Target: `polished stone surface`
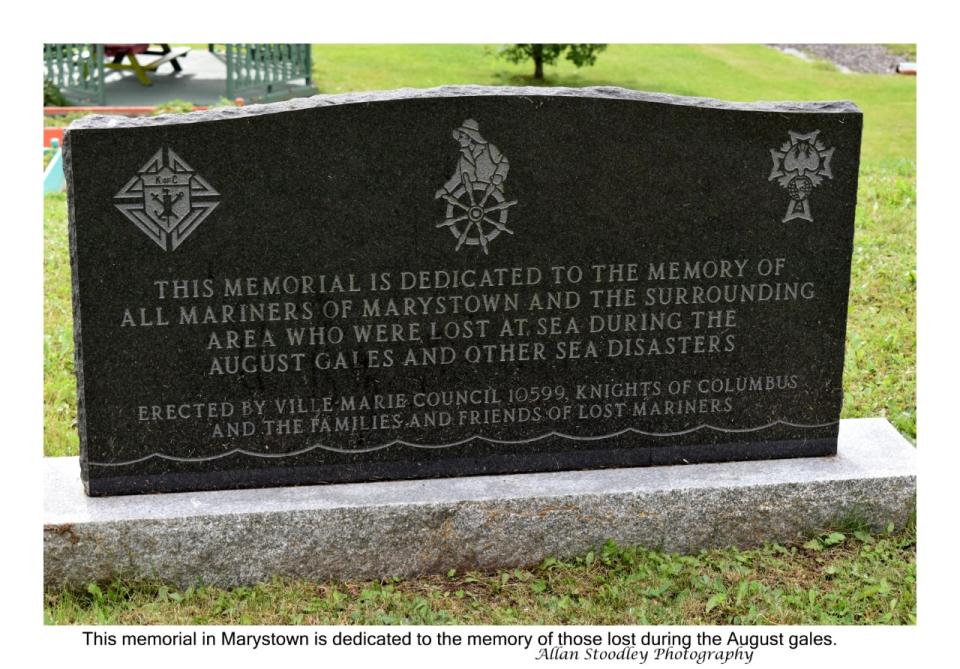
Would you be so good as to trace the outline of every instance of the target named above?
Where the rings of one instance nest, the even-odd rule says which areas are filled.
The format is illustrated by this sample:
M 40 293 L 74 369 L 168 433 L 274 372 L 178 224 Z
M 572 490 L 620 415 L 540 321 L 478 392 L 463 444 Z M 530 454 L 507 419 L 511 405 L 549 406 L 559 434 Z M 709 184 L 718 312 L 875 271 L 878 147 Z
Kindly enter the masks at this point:
M 69 187 L 82 478 L 89 494 L 98 495 L 812 456 L 834 453 L 842 395 L 843 354 L 862 117 L 853 103 L 732 103 L 606 88 L 577 89 L 452 87 L 310 98 L 152 119 L 85 117 L 66 132 L 64 158 Z
M 915 509 L 916 450 L 884 419 L 842 420 L 836 456 L 745 462 L 506 475 L 100 498 L 85 497 L 79 485 L 77 458 L 46 458 L 44 490 L 44 565 L 46 585 L 77 584 L 116 577 L 157 578 L 178 584 L 209 583 L 228 586 L 265 580 L 277 575 L 315 579 L 367 578 L 535 564 L 549 556 L 569 557 L 613 539 L 622 545 L 638 544 L 670 551 L 689 552 L 711 547 L 756 545 L 765 541 L 787 541 L 853 518 L 877 528 L 907 523 Z

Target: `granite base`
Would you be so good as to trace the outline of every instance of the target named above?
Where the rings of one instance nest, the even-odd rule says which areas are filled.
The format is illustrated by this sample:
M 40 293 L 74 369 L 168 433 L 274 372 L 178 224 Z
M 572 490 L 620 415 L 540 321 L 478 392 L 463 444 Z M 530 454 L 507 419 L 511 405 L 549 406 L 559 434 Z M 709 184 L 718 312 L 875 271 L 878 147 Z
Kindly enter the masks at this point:
M 199 583 L 230 587 L 266 580 L 276 575 L 315 580 L 402 576 L 470 569 L 486 570 L 535 564 L 550 555 L 564 557 L 583 553 L 611 539 L 622 545 L 637 544 L 672 552 L 690 552 L 705 548 L 754 545 L 767 541 L 785 542 L 853 517 L 876 528 L 905 525 L 915 510 L 916 451 L 885 419 L 842 420 L 837 456 L 777 460 L 543 473 L 94 498 L 84 495 L 77 457 L 45 459 L 44 574 L 46 586 L 77 585 L 116 578 L 156 579 L 182 587 Z

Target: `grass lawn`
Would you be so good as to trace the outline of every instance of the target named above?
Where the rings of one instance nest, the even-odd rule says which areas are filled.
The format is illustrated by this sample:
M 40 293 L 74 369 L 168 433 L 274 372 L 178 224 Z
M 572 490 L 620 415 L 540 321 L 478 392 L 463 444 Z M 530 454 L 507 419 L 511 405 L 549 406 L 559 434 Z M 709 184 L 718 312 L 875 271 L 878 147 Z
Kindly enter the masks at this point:
M 610 544 L 569 562 L 548 559 L 537 567 L 486 574 L 470 572 L 405 579 L 319 583 L 283 580 L 230 590 L 201 587 L 179 591 L 160 584 L 113 583 L 77 592 L 50 591 L 45 596 L 45 621 L 57 624 L 675 624 L 857 624 L 864 623 L 915 624 L 916 601 L 915 533 L 911 530 L 895 534 L 872 535 L 861 530 L 831 533 L 796 546 L 768 545 L 758 549 L 706 551 L 695 555 L 670 555 L 638 548 L 620 548 Z
M 160 584 L 132 583 L 102 584 L 78 593 L 51 591 L 44 594 L 47 623 L 104 622 L 127 623 L 347 623 L 351 622 L 578 623 L 913 623 L 915 616 L 915 530 L 869 535 L 860 528 L 840 528 L 841 532 L 787 546 L 770 545 L 749 551 L 725 550 L 680 557 L 641 549 L 608 547 L 570 562 L 548 561 L 539 567 L 492 574 L 465 574 L 374 582 L 316 583 L 279 581 L 250 588 L 176 591 Z M 612 46 L 599 56 L 596 67 L 578 70 L 568 63 L 546 68 L 547 85 L 609 85 L 735 100 L 817 100 L 839 98 L 854 100 L 866 114 L 846 347 L 844 417 L 885 416 L 909 439 L 916 440 L 915 333 L 916 78 L 886 75 L 842 74 L 820 63 L 809 63 L 761 46 L 735 45 L 677 46 Z M 322 92 L 433 86 L 448 83 L 528 85 L 531 68 L 495 59 L 495 47 L 479 45 L 383 46 L 337 46 L 313 47 L 316 82 Z M 78 454 L 65 197 L 53 194 L 45 200 L 44 455 Z
M 917 44 L 885 44 L 886 47 L 895 54 L 909 61 L 916 62 L 917 56 Z
M 866 116 L 862 156 L 865 162 L 915 157 L 916 129 L 916 78 L 904 76 L 843 74 L 822 61 L 808 62 L 761 45 L 611 45 L 598 56 L 596 66 L 578 69 L 566 60 L 545 68 L 546 86 L 619 86 L 641 90 L 739 101 L 852 99 Z M 497 45 L 314 45 L 312 52 L 315 83 L 322 93 L 437 86 L 445 84 L 532 85 L 533 63 L 515 65 L 496 57 Z

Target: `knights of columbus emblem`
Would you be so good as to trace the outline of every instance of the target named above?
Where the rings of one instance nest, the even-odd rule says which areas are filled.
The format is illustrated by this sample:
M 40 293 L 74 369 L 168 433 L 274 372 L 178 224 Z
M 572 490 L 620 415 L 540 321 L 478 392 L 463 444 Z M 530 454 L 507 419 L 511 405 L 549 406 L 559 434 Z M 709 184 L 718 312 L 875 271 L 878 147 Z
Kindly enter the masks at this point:
M 168 148 L 159 150 L 114 197 L 116 207 L 143 232 L 164 250 L 175 250 L 200 225 L 219 203 L 217 192 L 181 158 Z
M 479 124 L 474 119 L 467 119 L 451 133 L 460 146 L 460 154 L 454 175 L 435 193 L 435 199 L 443 199 L 447 204 L 445 218 L 435 227 L 447 228 L 457 241 L 456 250 L 464 246 L 480 246 L 485 254 L 489 254 L 489 245 L 500 233 L 515 234 L 507 227 L 508 209 L 517 204 L 517 200 L 506 201 L 504 193 L 504 183 L 509 170 L 509 162 L 496 146 L 485 140 L 479 132 Z
M 780 186 L 787 189 L 790 200 L 783 223 L 797 218 L 813 222 L 809 201 L 809 197 L 813 190 L 822 183 L 823 177 L 832 179 L 831 164 L 834 148 L 827 149 L 818 138 L 820 130 L 805 134 L 789 131 L 789 141 L 782 144 L 779 151 L 770 149 L 773 167 L 768 180 L 777 180 Z

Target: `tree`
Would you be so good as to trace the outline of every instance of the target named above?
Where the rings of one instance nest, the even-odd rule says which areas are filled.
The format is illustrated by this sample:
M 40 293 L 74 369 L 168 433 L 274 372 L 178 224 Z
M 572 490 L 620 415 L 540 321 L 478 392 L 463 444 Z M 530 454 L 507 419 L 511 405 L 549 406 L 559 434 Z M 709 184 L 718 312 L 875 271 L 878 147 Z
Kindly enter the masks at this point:
M 513 63 L 521 63 L 532 59 L 534 63 L 534 80 L 544 80 L 543 68 L 544 64 L 554 65 L 562 54 L 577 67 L 595 64 L 597 55 L 606 49 L 606 44 L 515 44 L 502 46 L 497 55 Z

